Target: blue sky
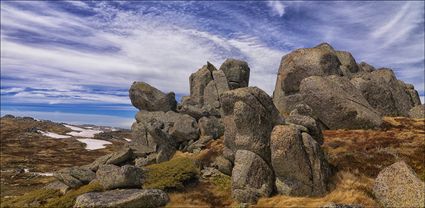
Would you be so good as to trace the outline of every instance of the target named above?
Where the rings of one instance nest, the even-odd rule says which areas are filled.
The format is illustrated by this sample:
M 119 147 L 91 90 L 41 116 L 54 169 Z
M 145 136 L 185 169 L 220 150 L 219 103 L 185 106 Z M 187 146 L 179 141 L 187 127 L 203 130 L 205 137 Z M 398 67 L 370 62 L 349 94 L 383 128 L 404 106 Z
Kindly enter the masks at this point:
M 424 100 L 424 1 L 395 2 L 293 2 L 267 1 L 173 2 L 169 1 L 157 2 L 45 1 L 41 2 L 29 1 L 1 1 L 1 115 L 9 113 L 72 123 L 89 123 L 130 128 L 136 109 L 129 104 L 128 89 L 134 80 L 145 81 L 166 92 L 173 91 L 179 96 L 189 94 L 189 75 L 209 61 L 218 67 L 228 57 L 247 60 L 251 68 L 250 85 L 259 87 L 271 94 L 274 88 L 278 68 L 281 57 L 295 48 L 311 47 L 323 42 L 328 42 L 338 50 L 351 51 L 357 62 L 365 61 L 377 67 L 388 67 L 394 70 L 398 78 L 414 85 Z

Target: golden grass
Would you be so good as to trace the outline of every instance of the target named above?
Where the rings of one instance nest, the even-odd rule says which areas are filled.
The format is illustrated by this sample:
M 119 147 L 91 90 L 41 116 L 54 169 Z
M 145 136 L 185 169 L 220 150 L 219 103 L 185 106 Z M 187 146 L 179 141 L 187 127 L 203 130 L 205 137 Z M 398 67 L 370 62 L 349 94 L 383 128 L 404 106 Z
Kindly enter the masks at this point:
M 362 205 L 366 207 L 378 207 L 378 205 L 371 196 L 373 180 L 370 178 L 363 176 L 356 175 L 348 172 L 339 172 L 334 179 L 335 183 L 335 188 L 328 194 L 322 197 L 296 197 L 282 196 L 280 195 L 269 198 L 264 198 L 259 200 L 257 204 L 252 207 L 320 207 L 325 205 L 331 202 L 345 204 L 358 204 Z
M 32 207 L 39 207 L 46 203 L 49 199 L 60 196 L 59 192 L 55 190 L 54 190 L 41 189 L 30 192 L 29 192 L 21 196 L 15 197 L 9 199 L 5 199 L 5 200 L 1 202 L 1 207 L 4 208 L 11 208 Z

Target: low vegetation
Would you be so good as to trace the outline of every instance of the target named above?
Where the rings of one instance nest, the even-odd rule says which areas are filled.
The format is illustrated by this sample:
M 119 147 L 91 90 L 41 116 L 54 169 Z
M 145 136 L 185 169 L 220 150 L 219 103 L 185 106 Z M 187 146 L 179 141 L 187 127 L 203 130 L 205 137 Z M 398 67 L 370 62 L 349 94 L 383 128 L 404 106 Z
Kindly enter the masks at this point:
M 199 171 L 194 161 L 190 158 L 181 156 L 177 156 L 170 160 L 159 164 L 155 164 L 147 166 L 147 172 L 145 181 L 144 188 L 150 188 L 166 190 L 182 190 L 185 184 L 197 178 L 199 174 Z

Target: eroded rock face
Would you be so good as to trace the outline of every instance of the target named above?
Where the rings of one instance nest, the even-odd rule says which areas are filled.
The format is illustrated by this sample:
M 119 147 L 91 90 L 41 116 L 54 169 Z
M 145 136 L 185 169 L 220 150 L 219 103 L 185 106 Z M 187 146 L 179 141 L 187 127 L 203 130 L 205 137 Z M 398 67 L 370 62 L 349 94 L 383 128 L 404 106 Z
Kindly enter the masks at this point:
M 360 62 L 362 63 L 358 64 L 358 67 L 360 71 L 365 72 L 371 72 L 375 70 L 376 69 L 372 66 L 364 62 Z
M 329 76 L 325 77 L 315 76 L 311 76 L 303 80 L 300 87 L 300 102 L 306 104 L 312 108 L 316 117 L 329 129 L 353 129 L 372 128 L 380 126 L 382 122 L 381 115 L 371 106 L 357 89 L 347 78 L 336 76 Z
M 74 207 L 77 208 L 111 208 L 115 207 L 128 208 L 133 208 L 137 207 L 144 208 L 151 208 L 162 207 L 166 205 L 169 201 L 169 197 L 164 191 L 156 189 L 147 189 L 143 190 L 139 189 L 117 189 L 104 192 L 92 192 L 86 193 L 77 197 Z
M 273 172 L 267 163 L 259 156 L 252 152 L 244 150 L 237 150 L 235 157 L 235 165 L 232 171 L 232 196 L 240 202 L 247 203 L 256 203 L 259 197 L 269 197 L 273 190 L 274 175 Z
M 285 195 L 296 196 L 314 196 L 323 195 L 327 190 L 327 183 L 331 174 L 329 165 L 326 160 L 319 144 L 307 133 L 303 133 L 296 127 L 289 125 L 278 125 L 274 127 L 271 137 L 271 159 L 273 168 L 276 178 L 276 186 L 278 193 Z
M 101 165 L 96 173 L 96 178 L 99 182 L 105 189 L 126 188 L 141 187 L 142 183 L 142 170 L 134 166 L 129 165 L 125 165 L 121 167 L 113 165 Z
M 299 114 L 297 109 L 294 109 L 287 118 L 286 120 L 289 124 L 290 123 L 303 126 L 307 128 L 308 132 L 319 144 L 323 144 L 323 137 L 322 130 L 317 121 L 313 118 L 309 116 Z
M 215 117 L 201 117 L 203 118 L 199 119 L 198 124 L 200 131 L 200 135 L 203 136 L 210 136 L 214 139 L 216 139 L 224 135 L 224 126 L 221 120 Z
M 336 51 L 336 54 L 341 64 L 340 68 L 341 67 L 342 67 L 348 70 L 349 73 L 357 73 L 359 70 L 358 66 L 354 58 L 351 53 L 344 51 Z
M 425 118 L 425 104 L 421 104 L 423 105 L 419 105 L 412 108 L 409 112 L 409 117 L 419 119 Z
M 124 149 L 105 155 L 98 158 L 93 162 L 90 164 L 85 166 L 87 167 L 94 171 L 98 171 L 96 170 L 100 167 L 99 166 L 107 164 L 120 165 L 125 163 L 129 161 L 133 158 L 133 153 L 131 149 L 129 148 L 124 148 Z
M 373 192 L 378 201 L 385 207 L 425 207 L 425 187 L 424 183 L 420 180 L 412 169 L 403 161 L 394 163 L 394 164 L 382 170 L 378 175 L 375 181 Z
M 175 94 L 172 92 L 166 94 L 157 89 L 150 85 L 144 82 L 134 82 L 130 88 L 129 93 L 130 99 L 133 105 L 140 110 L 153 111 L 175 111 L 177 103 L 175 99 Z
M 356 88 L 361 92 L 370 105 L 378 111 L 383 115 L 390 116 L 407 116 L 408 112 L 414 105 L 409 94 L 406 92 L 404 84 L 399 82 L 396 78 L 392 70 L 384 68 L 382 69 L 376 70 L 369 73 L 360 73 L 355 76 L 351 81 Z
M 270 163 L 270 146 L 269 142 L 270 138 L 270 134 L 273 126 L 283 121 L 273 103 L 271 98 L 263 91 L 256 87 L 248 87 L 224 92 L 221 98 L 223 103 L 222 107 L 225 116 L 223 120 L 225 127 L 224 142 L 226 147 L 235 153 L 238 150 L 248 150 L 257 154 L 267 162 Z
M 248 87 L 249 82 L 250 70 L 249 66 L 248 66 L 247 62 L 241 60 L 233 59 L 226 59 L 224 63 L 220 66 L 220 70 L 223 71 L 227 79 L 230 90 L 236 89 L 239 88 Z
M 84 167 L 80 167 L 76 166 L 76 167 L 65 168 L 58 171 L 54 173 L 54 177 L 60 181 L 61 182 L 72 188 L 77 188 L 92 181 L 94 179 L 95 179 L 96 175 L 91 169 Z

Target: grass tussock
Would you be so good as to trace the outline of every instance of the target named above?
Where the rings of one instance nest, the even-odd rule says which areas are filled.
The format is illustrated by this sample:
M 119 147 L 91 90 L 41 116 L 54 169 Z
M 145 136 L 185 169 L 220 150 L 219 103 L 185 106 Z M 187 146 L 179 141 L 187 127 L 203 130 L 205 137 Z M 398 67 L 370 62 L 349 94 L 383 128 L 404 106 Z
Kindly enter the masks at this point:
M 166 207 L 229 207 L 234 203 L 231 197 L 231 180 L 229 176 L 224 175 L 221 175 L 210 178 L 209 180 L 201 180 L 196 186 L 192 186 L 186 187 L 184 191 L 180 192 L 174 192 L 169 194 L 170 200 Z
M 57 207 L 66 208 L 72 208 L 74 205 L 76 198 L 80 195 L 90 192 L 95 192 L 102 191 L 103 187 L 98 183 L 95 182 L 81 187 L 75 190 L 70 191 L 64 195 L 57 198 L 55 198 L 49 201 L 44 207 L 49 208 L 59 208 Z
M 263 198 L 258 201 L 257 205 L 252 207 L 320 207 L 325 205 L 331 202 L 345 204 L 358 204 L 362 205 L 366 207 L 378 207 L 378 204 L 374 200 L 372 194 L 372 189 L 373 179 L 367 177 L 362 175 L 357 175 L 347 172 L 343 171 L 338 173 L 334 178 L 334 188 L 331 192 L 326 195 L 322 197 L 296 197 L 282 196 L 280 195 L 269 198 Z
M 101 191 L 103 189 L 99 183 L 92 183 L 81 187 L 75 190 L 71 190 L 64 195 L 61 195 L 58 191 L 54 190 L 44 189 L 35 190 L 27 193 L 21 196 L 16 197 L 2 201 L 1 206 L 3 208 L 14 208 L 31 207 L 54 208 L 73 208 L 76 198 L 80 195 L 89 192 Z
M 59 192 L 55 190 L 40 189 L 30 192 L 29 192 L 21 196 L 15 197 L 9 199 L 5 199 L 5 200 L 1 202 L 1 207 L 4 208 L 11 208 L 32 207 L 39 207 L 45 205 L 49 199 L 50 199 L 61 196 Z
M 190 158 L 182 156 L 175 156 L 174 158 L 168 161 L 157 164 L 146 166 L 147 170 L 145 183 L 143 187 L 148 189 L 149 188 L 159 189 L 166 190 L 179 190 L 183 189 L 185 184 L 190 181 L 197 178 L 199 174 L 199 171 L 194 161 Z

